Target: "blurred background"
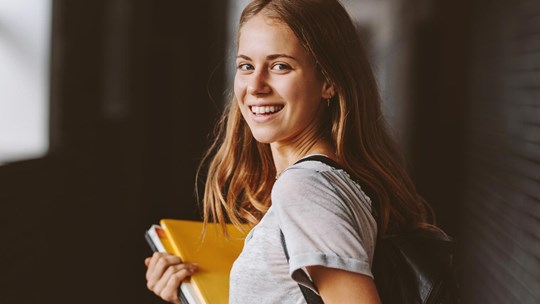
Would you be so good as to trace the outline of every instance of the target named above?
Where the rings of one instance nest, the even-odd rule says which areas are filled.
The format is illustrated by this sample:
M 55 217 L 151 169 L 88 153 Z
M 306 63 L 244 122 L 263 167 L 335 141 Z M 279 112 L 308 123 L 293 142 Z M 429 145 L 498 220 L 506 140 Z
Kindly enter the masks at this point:
M 230 93 L 235 49 L 234 40 L 238 15 L 247 0 L 161 1 L 106 0 L 86 1 L 58 0 L 0 0 L 0 227 L 3 243 L 0 250 L 0 303 L 162 303 L 145 288 L 143 259 L 151 253 L 143 237 L 144 231 L 163 217 L 197 219 L 200 215 L 194 193 L 196 168 L 213 132 L 213 125 Z M 532 0 L 415 0 L 344 0 L 368 49 L 382 94 L 385 113 L 402 147 L 420 193 L 431 203 L 437 214 L 438 224 L 456 239 L 458 275 L 464 303 L 540 303 L 540 2 Z

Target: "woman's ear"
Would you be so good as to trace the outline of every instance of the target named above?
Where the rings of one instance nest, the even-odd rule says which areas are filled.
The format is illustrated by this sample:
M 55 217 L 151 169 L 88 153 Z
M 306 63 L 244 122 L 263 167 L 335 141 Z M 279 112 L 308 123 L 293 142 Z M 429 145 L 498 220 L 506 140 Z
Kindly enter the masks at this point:
M 322 98 L 325 99 L 331 99 L 335 94 L 335 86 L 330 81 L 326 80 L 323 85 L 322 92 Z

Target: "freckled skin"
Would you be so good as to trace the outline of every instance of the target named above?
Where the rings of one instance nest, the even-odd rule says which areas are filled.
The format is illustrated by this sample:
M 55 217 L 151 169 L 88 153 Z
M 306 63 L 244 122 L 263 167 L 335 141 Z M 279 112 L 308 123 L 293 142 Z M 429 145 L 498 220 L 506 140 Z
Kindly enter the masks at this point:
M 326 87 L 324 81 L 317 71 L 314 59 L 301 45 L 297 38 L 288 26 L 277 21 L 269 19 L 262 14 L 258 14 L 243 25 L 240 32 L 239 45 L 237 61 L 237 71 L 234 84 L 234 91 L 242 114 L 257 141 L 265 143 L 273 143 L 281 146 L 285 145 L 296 144 L 304 138 L 308 138 L 315 132 L 322 111 L 321 107 L 326 106 L 323 100 Z M 249 107 L 254 105 L 280 105 L 284 108 L 267 119 L 257 119 Z

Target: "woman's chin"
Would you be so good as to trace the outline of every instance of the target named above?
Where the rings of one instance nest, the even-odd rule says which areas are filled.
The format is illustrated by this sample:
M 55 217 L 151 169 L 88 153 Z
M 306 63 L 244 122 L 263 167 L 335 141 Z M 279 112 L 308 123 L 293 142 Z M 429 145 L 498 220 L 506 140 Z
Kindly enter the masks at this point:
M 273 142 L 273 141 L 264 137 L 255 137 L 254 135 L 255 140 L 260 143 L 265 144 L 269 144 Z
M 254 138 L 257 142 L 265 144 L 269 144 L 273 142 L 275 142 L 275 135 L 273 134 L 268 134 L 264 132 L 252 132 L 252 134 Z

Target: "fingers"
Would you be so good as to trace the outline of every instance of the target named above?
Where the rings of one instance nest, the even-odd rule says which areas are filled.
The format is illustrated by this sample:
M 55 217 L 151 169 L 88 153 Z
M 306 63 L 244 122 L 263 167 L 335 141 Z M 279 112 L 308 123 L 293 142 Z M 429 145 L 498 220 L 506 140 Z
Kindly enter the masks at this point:
M 149 262 L 147 271 L 146 276 L 147 281 L 155 281 L 161 277 L 165 271 L 170 265 L 181 264 L 182 260 L 178 257 L 167 253 L 154 253 Z
M 178 300 L 178 289 L 182 281 L 187 277 L 194 273 L 195 269 L 189 265 L 183 264 L 177 265 L 170 266 L 159 281 L 155 286 L 153 291 L 163 299 L 166 301 L 172 302 Z
M 182 281 L 187 277 L 193 274 L 197 269 L 197 265 L 193 264 L 183 264 L 178 257 L 165 253 L 155 253 L 152 257 L 145 259 L 145 264 L 148 267 L 146 275 L 148 289 L 152 291 L 166 301 L 173 303 L 180 303 L 178 297 L 178 289 Z
M 167 301 L 175 303 L 181 303 L 178 298 L 178 287 L 181 283 L 183 279 L 181 274 L 177 273 L 172 275 L 170 279 L 168 280 L 167 284 L 160 294 L 161 298 Z

